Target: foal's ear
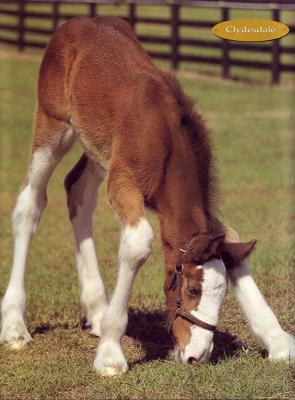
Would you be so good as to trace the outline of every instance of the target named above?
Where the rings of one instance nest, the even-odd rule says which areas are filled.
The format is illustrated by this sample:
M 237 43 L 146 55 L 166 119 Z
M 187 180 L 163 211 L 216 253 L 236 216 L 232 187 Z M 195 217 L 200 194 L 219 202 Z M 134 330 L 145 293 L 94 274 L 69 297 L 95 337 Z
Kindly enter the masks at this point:
M 223 242 L 220 248 L 221 256 L 226 267 L 227 268 L 232 268 L 239 265 L 245 258 L 249 256 L 254 249 L 256 244 L 256 240 L 252 240 L 252 241 L 245 243 L 237 243 Z
M 208 253 L 215 254 L 217 253 L 220 246 L 220 243 L 223 242 L 224 237 L 225 239 L 225 234 L 213 234 L 208 236 L 205 251 Z

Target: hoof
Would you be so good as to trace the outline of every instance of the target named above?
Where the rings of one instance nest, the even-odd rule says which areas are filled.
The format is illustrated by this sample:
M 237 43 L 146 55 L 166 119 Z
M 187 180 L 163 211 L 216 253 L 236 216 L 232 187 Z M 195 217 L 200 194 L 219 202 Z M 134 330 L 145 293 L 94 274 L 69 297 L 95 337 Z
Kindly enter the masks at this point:
M 29 334 L 30 338 L 19 337 L 19 338 L 15 340 L 7 341 L 3 342 L 3 345 L 8 349 L 13 351 L 17 351 L 21 349 L 27 345 L 32 339 L 30 335 Z
M 19 350 L 32 340 L 32 338 L 27 329 L 22 319 L 18 320 L 4 322 L 2 328 L 0 338 L 0 342 L 6 347 L 12 350 Z
M 274 337 L 271 345 L 269 351 L 268 359 L 272 361 L 285 361 L 289 362 L 291 361 L 295 361 L 295 338 L 291 335 L 284 331 Z
M 96 370 L 96 373 L 103 377 L 118 376 L 122 375 L 127 371 L 127 367 L 126 370 L 119 367 L 113 367 L 109 366 L 107 367 L 103 367 L 98 370 Z
M 91 335 L 96 337 L 100 337 L 101 336 L 101 332 L 100 325 L 92 328 L 91 329 L 89 333 Z
M 101 321 L 105 311 L 105 307 L 104 309 L 99 311 L 94 314 L 87 317 L 87 325 L 91 327 L 90 331 L 89 333 L 94 336 L 99 337 L 101 336 Z
M 121 349 L 119 343 L 110 343 L 104 342 L 99 345 L 97 350 L 97 354 L 94 363 L 93 367 L 95 372 L 99 375 L 104 376 L 116 376 L 124 374 L 127 370 L 128 366 Z

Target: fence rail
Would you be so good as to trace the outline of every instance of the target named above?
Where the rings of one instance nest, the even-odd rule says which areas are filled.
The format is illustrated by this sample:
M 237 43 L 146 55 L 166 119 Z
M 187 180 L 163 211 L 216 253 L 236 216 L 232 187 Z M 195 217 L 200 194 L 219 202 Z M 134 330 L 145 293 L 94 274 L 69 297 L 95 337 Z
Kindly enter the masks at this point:
M 0 42 L 16 46 L 21 51 L 28 47 L 35 48 L 41 48 L 45 47 L 50 37 L 60 22 L 78 15 L 77 14 L 61 11 L 61 6 L 70 4 L 87 6 L 86 13 L 90 16 L 101 15 L 99 11 L 99 5 L 119 5 L 126 4 L 128 12 L 123 16 L 133 27 L 135 31 L 138 24 L 144 24 L 170 27 L 170 36 L 166 37 L 147 34 L 137 34 L 138 39 L 144 44 L 163 45 L 167 46 L 168 51 L 160 51 L 150 50 L 149 53 L 152 57 L 170 61 L 172 68 L 177 69 L 182 62 L 198 63 L 216 65 L 220 65 L 223 78 L 230 78 L 231 67 L 243 67 L 270 71 L 272 84 L 280 83 L 281 72 L 295 72 L 295 64 L 283 63 L 282 58 L 283 54 L 295 55 L 295 46 L 282 44 L 278 39 L 267 43 L 237 43 L 216 38 L 212 40 L 193 38 L 182 38 L 181 33 L 181 28 L 191 28 L 210 29 L 220 21 L 230 19 L 231 9 L 253 9 L 270 10 L 272 20 L 280 21 L 282 11 L 295 11 L 295 5 L 293 0 L 288 0 L 272 3 L 261 0 L 260 2 L 254 1 L 241 2 L 233 1 L 218 1 L 208 0 L 204 1 L 174 0 L 167 1 L 161 0 L 138 0 L 134 1 L 112 0 L 53 0 L 49 1 L 41 0 L 0 0 Z M 184 7 L 217 8 L 220 12 L 220 19 L 215 21 L 201 20 L 181 17 L 180 9 Z M 169 17 L 157 17 L 141 16 L 137 14 L 138 6 L 149 4 L 166 5 L 170 10 Z M 235 50 L 246 52 L 270 54 L 271 61 L 254 60 L 233 58 L 230 53 Z M 192 48 L 221 49 L 221 56 L 209 55 L 209 56 L 189 54 L 183 54 L 181 50 L 182 46 L 188 46 Z M 50 21 L 50 27 L 37 27 L 28 25 L 28 19 L 35 20 Z M 50 11 L 44 12 L 30 7 L 35 4 L 50 5 Z M 295 25 L 289 25 L 291 35 L 295 36 Z M 14 23 L 5 21 L 5 17 L 14 19 Z M 32 39 L 27 38 L 28 34 L 37 36 Z

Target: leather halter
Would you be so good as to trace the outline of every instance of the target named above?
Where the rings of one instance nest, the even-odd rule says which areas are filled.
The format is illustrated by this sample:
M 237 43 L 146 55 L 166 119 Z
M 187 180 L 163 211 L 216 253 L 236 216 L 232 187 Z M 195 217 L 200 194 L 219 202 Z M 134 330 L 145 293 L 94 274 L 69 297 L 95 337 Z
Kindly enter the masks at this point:
M 175 311 L 172 316 L 168 321 L 168 333 L 170 333 L 172 325 L 175 319 L 179 316 L 184 319 L 185 319 L 193 324 L 198 326 L 202 328 L 213 332 L 216 330 L 216 326 L 205 322 L 196 317 L 191 314 L 189 310 L 182 309 L 183 302 L 182 297 L 182 287 L 183 277 L 182 277 L 184 269 L 183 264 L 183 258 L 190 245 L 191 241 L 186 241 L 183 248 L 180 248 L 177 260 L 174 274 L 170 284 L 168 288 L 169 292 L 171 290 L 176 291 L 177 296 L 176 301 L 176 307 Z

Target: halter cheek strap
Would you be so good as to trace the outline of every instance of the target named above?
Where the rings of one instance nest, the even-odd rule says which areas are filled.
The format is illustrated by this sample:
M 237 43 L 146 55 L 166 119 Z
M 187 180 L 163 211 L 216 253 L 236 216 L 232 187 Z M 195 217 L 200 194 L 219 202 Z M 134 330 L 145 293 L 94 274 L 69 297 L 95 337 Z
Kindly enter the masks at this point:
M 168 321 L 168 333 L 172 332 L 171 331 L 172 325 L 175 319 L 179 316 L 184 319 L 185 319 L 193 324 L 198 326 L 202 328 L 213 332 L 216 330 L 216 326 L 207 323 L 199 319 L 191 314 L 189 310 L 182 309 L 183 302 L 182 298 L 182 294 L 183 270 L 184 270 L 183 263 L 183 259 L 185 254 L 189 247 L 190 241 L 186 241 L 182 249 L 180 248 L 173 277 L 168 288 L 168 291 L 172 290 L 175 291 L 176 289 L 176 306 L 175 310 L 171 316 Z

